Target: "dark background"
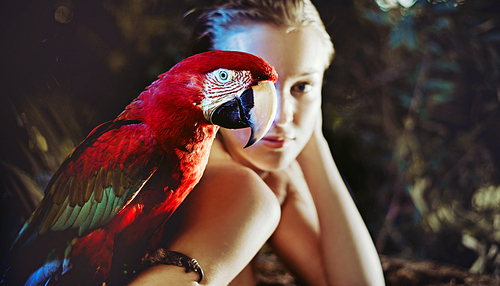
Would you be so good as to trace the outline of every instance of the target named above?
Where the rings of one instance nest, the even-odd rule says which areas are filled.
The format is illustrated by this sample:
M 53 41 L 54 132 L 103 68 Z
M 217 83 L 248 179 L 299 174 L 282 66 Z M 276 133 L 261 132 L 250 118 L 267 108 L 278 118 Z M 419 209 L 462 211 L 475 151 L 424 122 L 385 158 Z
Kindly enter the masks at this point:
M 371 0 L 314 1 L 334 42 L 337 54 L 325 77 L 323 110 L 324 130 L 339 168 L 353 191 L 357 204 L 381 254 L 426 259 L 454 264 L 478 273 L 493 273 L 499 275 L 500 208 L 500 3 L 495 0 L 418 1 L 407 9 L 389 0 L 377 3 Z M 160 74 L 188 55 L 187 42 L 198 11 L 184 16 L 191 9 L 208 5 L 213 1 L 189 0 L 59 0 L 11 1 L 0 2 L 0 163 L 2 255 L 43 194 L 43 187 L 68 153 L 98 124 L 116 117 L 124 107 Z

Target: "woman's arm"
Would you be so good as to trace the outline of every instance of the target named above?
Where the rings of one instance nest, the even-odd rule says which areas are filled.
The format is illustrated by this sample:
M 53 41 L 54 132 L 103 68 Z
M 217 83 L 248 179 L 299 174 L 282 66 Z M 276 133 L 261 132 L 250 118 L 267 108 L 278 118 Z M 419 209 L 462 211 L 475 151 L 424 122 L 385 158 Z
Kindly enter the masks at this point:
M 331 155 L 329 147 L 322 133 L 320 122 L 313 133 L 312 137 L 297 159 L 302 169 L 316 207 L 320 225 L 320 243 L 323 256 L 322 260 L 327 278 L 331 285 L 385 285 L 384 279 L 380 261 L 372 240 L 360 215 L 342 179 Z
M 318 218 L 314 203 L 300 167 L 295 160 L 291 165 L 284 170 L 272 172 L 265 181 L 273 189 L 274 182 L 284 182 L 286 186 L 281 186 L 281 189 L 286 189 L 286 196 L 282 204 L 281 219 L 279 224 L 276 230 L 270 239 L 270 243 L 274 251 L 299 280 L 305 285 L 324 286 L 328 285 L 325 274 L 320 243 L 320 234 Z
M 251 260 L 274 231 L 279 221 L 280 215 L 280 206 L 275 196 L 262 180 L 253 171 L 235 164 L 221 164 L 210 161 L 203 178 L 186 200 L 176 216 L 179 220 L 180 228 L 169 244 L 168 249 L 180 252 L 196 259 L 202 267 L 205 275 L 200 285 L 227 285 Z M 197 285 L 197 274 L 192 272 L 186 274 L 182 267 L 159 265 L 150 268 L 138 275 L 130 285 Z

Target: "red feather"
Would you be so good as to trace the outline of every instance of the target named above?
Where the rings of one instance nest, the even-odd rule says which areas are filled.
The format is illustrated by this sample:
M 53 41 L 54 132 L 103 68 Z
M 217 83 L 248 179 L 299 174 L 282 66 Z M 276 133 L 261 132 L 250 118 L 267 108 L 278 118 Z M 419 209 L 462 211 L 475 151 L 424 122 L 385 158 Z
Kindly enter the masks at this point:
M 100 285 L 109 277 L 112 266 L 119 263 L 119 258 L 130 254 L 136 263 L 145 252 L 155 248 L 160 240 L 164 223 L 177 208 L 201 178 L 218 127 L 210 124 L 203 116 L 202 110 L 198 105 L 203 98 L 202 94 L 204 74 L 220 67 L 236 70 L 250 70 L 254 82 L 262 80 L 277 80 L 276 71 L 261 59 L 244 53 L 215 51 L 190 57 L 175 66 L 147 88 L 113 121 L 98 126 L 88 136 L 67 158 L 48 184 L 46 195 L 20 234 L 13 247 L 9 258 L 18 270 L 10 277 L 17 281 L 24 281 L 38 266 L 42 270 L 32 275 L 31 280 L 42 283 L 52 275 L 59 275 L 67 271 L 58 282 L 63 285 L 73 283 L 86 283 Z M 45 273 L 46 258 L 58 256 L 71 259 L 71 270 L 66 269 L 65 261 L 55 272 Z

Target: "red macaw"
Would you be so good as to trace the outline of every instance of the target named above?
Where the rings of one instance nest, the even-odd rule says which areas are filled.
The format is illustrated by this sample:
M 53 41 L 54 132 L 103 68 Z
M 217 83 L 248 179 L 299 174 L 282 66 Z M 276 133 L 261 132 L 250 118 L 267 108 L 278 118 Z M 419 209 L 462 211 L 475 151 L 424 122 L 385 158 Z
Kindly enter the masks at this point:
M 144 91 L 113 121 L 98 126 L 88 136 L 65 160 L 49 182 L 43 199 L 24 226 L 10 251 L 3 282 L 10 285 L 101 285 L 114 283 L 108 280 L 112 267 L 118 269 L 129 259 L 137 261 L 157 248 L 162 236 L 163 225 L 198 182 L 207 163 L 210 149 L 219 126 L 233 129 L 251 127 L 252 133 L 247 145 L 252 145 L 266 133 L 274 117 L 276 98 L 273 82 L 277 81 L 277 72 L 261 58 L 246 53 L 229 51 L 211 51 L 187 58 L 162 75 Z M 167 263 L 176 260 L 188 269 L 197 271 L 202 280 L 201 268 L 195 261 L 182 254 L 161 252 Z

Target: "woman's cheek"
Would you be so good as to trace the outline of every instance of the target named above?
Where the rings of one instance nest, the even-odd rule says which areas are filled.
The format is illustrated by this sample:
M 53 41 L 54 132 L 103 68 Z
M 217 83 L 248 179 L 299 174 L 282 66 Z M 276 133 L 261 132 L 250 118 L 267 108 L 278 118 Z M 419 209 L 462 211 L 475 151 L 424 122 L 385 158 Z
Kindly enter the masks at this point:
M 237 129 L 233 130 L 225 129 L 221 129 L 220 131 L 224 139 L 224 140 L 229 141 L 233 144 L 236 144 L 242 148 L 245 146 L 249 139 L 251 134 L 250 128 L 247 128 L 243 129 Z

